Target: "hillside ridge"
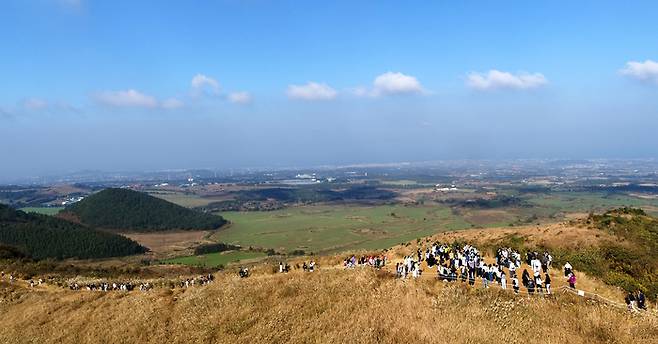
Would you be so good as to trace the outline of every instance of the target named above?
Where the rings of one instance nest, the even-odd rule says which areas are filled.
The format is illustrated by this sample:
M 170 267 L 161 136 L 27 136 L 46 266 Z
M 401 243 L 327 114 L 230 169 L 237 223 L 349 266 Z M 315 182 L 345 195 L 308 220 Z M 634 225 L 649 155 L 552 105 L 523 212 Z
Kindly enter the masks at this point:
M 175 229 L 182 230 L 201 230 L 216 229 L 227 223 L 222 217 L 195 211 L 149 195 L 145 193 L 123 188 L 109 188 L 98 192 L 66 208 L 59 216 L 66 217 L 74 216 L 82 223 L 94 227 L 112 230 L 123 230 L 137 232 L 149 232 Z

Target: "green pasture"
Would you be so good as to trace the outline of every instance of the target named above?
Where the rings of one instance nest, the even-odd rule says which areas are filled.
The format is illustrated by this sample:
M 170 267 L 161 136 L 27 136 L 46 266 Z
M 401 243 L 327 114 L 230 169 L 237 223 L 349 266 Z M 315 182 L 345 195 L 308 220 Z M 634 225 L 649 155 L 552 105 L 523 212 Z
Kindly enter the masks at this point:
M 228 252 L 212 253 L 203 255 L 178 257 L 162 261 L 163 264 L 176 264 L 196 266 L 215 267 L 222 266 L 241 261 L 261 258 L 266 256 L 263 252 L 243 251 L 230 251 Z
M 217 232 L 213 237 L 216 241 L 242 245 L 243 247 L 254 246 L 289 252 L 296 249 L 317 253 L 322 252 L 364 248 L 371 249 L 381 249 L 446 230 L 469 228 L 471 225 L 453 214 L 448 207 L 388 205 L 380 206 L 336 206 L 318 205 L 291 208 L 267 212 L 224 212 L 220 214 L 233 223 L 230 226 Z
M 627 206 L 630 207 L 638 207 L 649 206 L 658 207 L 658 200 L 642 199 L 622 194 L 594 193 L 571 193 L 562 192 L 555 193 L 535 195 L 529 198 L 528 202 L 533 205 L 533 209 L 538 209 L 540 215 L 549 212 L 600 212 L 615 208 Z
M 26 207 L 24 208 L 20 208 L 19 210 L 29 213 L 29 212 L 33 213 L 37 213 L 47 215 L 55 215 L 64 208 L 62 207 Z
M 199 195 L 174 192 L 148 192 L 152 196 L 157 197 L 184 207 L 190 208 L 206 206 L 211 203 L 217 201 L 217 199 L 208 198 L 197 196 Z

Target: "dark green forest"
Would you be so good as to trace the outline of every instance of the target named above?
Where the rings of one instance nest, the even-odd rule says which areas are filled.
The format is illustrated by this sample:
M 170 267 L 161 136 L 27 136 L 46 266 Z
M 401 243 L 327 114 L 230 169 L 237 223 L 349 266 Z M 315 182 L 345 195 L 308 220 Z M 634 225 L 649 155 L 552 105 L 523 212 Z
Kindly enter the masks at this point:
M 84 226 L 46 215 L 25 212 L 13 209 L 6 205 L 0 204 L 0 239 L 3 255 L 9 257 L 20 257 L 24 255 L 35 259 L 54 258 L 58 259 L 71 258 L 77 258 L 81 259 L 115 257 L 142 253 L 147 250 L 134 241 L 120 235 L 91 229 Z
M 194 230 L 215 229 L 227 223 L 222 217 L 208 214 L 186 208 L 143 193 L 127 189 L 109 188 L 92 195 L 64 210 L 71 213 L 83 223 L 88 226 L 107 229 L 128 230 L 142 232 L 147 232 L 173 229 Z

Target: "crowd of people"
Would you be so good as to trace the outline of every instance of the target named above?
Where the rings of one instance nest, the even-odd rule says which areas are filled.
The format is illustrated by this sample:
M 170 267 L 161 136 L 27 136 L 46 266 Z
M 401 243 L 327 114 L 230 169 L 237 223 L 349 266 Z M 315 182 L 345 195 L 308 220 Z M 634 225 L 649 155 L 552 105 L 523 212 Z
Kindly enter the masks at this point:
M 111 282 L 103 281 L 99 282 L 87 283 L 83 284 L 76 282 L 69 283 L 67 287 L 71 290 L 105 291 L 103 292 L 112 291 L 132 291 L 136 289 L 143 291 L 153 290 L 154 284 L 150 282 Z M 211 273 L 206 275 L 202 275 L 194 278 L 186 278 L 181 280 L 176 283 L 176 286 L 182 288 L 188 288 L 197 285 L 205 285 L 211 283 L 215 277 Z
M 69 290 L 77 290 L 100 291 L 133 291 L 136 285 L 130 282 L 120 283 L 112 282 L 114 283 L 107 282 L 91 283 L 85 284 L 81 284 L 74 282 L 69 285 Z M 147 290 L 151 288 L 143 289 L 145 284 L 140 284 L 140 290 Z
M 417 278 L 421 276 L 420 260 L 414 260 L 412 256 L 408 255 L 410 256 L 405 256 L 402 263 L 396 263 L 396 273 L 399 278 L 407 278 L 410 274 L 413 278 Z
M 215 276 L 210 273 L 206 275 L 202 275 L 194 278 L 188 278 L 180 281 L 179 286 L 182 288 L 187 288 L 191 286 L 198 285 L 205 285 L 210 283 L 214 280 Z
M 376 255 L 362 256 L 358 258 L 354 255 L 352 255 L 344 260 L 342 265 L 346 268 L 354 268 L 358 266 L 368 266 L 373 267 L 378 269 L 384 267 L 387 263 L 387 257 L 384 255 Z
M 487 264 L 480 251 L 473 245 L 445 244 L 435 243 L 423 250 L 419 248 L 414 254 L 405 256 L 402 261 L 395 264 L 395 272 L 398 278 L 405 279 L 409 277 L 418 278 L 423 272 L 421 263 L 425 262 L 428 269 L 432 269 L 436 266 L 438 279 L 447 282 L 460 281 L 474 286 L 479 279 L 485 289 L 497 284 L 504 291 L 510 284 L 515 294 L 519 294 L 521 285 L 526 289 L 528 294 L 551 294 L 551 279 L 549 272 L 552 266 L 553 258 L 548 251 L 541 253 L 534 251 L 526 252 L 525 261 L 530 269 L 523 269 L 520 281 L 517 275 L 522 266 L 521 253 L 511 248 L 500 248 L 496 251 L 494 264 Z M 82 284 L 74 282 L 67 285 L 70 290 L 109 291 L 130 291 L 134 290 L 147 291 L 155 287 L 152 282 L 98 282 Z M 385 267 L 388 263 L 387 255 L 365 255 L 359 257 L 352 255 L 343 260 L 343 267 L 347 269 L 367 266 L 379 269 Z M 625 302 L 629 310 L 647 310 L 645 294 L 640 290 L 626 294 Z M 215 278 L 211 273 L 193 278 L 185 278 L 170 286 L 184 288 L 211 283 Z M 572 265 L 567 261 L 563 267 L 564 276 L 570 288 L 576 289 L 576 276 Z M 314 260 L 295 265 L 295 269 L 301 269 L 305 272 L 314 272 L 317 267 Z M 287 273 L 292 270 L 289 263 L 279 262 L 278 273 Z M 45 281 L 40 278 L 29 280 L 29 287 L 41 286 Z M 243 278 L 249 277 L 250 273 L 248 267 L 240 267 L 238 274 Z M 17 279 L 12 274 L 8 274 L 9 283 L 13 283 Z M 3 281 L 7 275 L 2 270 L 0 277 Z
M 422 273 L 421 262 L 425 261 L 428 269 L 437 268 L 437 279 L 450 282 L 460 280 L 471 285 L 475 285 L 476 281 L 481 280 L 483 287 L 488 288 L 495 284 L 506 290 L 509 283 L 515 293 L 519 293 L 522 284 L 529 294 L 538 293 L 551 294 L 551 279 L 549 272 L 553 258 L 547 251 L 542 254 L 536 252 L 527 252 L 526 261 L 530 268 L 530 273 L 526 268 L 522 271 L 520 284 L 517 272 L 521 267 L 521 254 L 517 251 L 510 248 L 498 248 L 494 264 L 487 264 L 479 251 L 475 246 L 467 244 L 463 245 L 435 243 L 425 249 L 418 249 L 415 255 L 405 256 L 402 262 L 396 263 L 396 273 L 399 278 L 406 278 L 410 276 L 414 278 L 420 277 Z M 575 275 L 571 269 L 568 279 L 575 289 Z

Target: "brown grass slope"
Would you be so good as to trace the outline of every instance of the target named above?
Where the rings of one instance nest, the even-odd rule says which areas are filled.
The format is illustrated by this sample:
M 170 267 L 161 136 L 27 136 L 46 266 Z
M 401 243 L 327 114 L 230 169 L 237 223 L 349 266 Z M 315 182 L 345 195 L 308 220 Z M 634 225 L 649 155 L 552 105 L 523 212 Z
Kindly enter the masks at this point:
M 312 273 L 293 272 L 285 275 L 259 275 L 242 280 L 232 275 L 220 275 L 215 283 L 208 286 L 172 291 L 161 289 L 145 293 L 139 292 L 126 293 L 76 292 L 48 287 L 32 290 L 16 286 L 0 285 L 0 342 L 5 343 L 347 343 L 440 343 L 525 342 L 527 338 L 546 343 L 658 343 L 658 321 L 653 314 L 636 315 L 602 304 L 565 294 L 547 298 L 515 296 L 511 293 L 494 290 L 472 289 L 459 284 L 449 285 L 434 280 L 402 281 L 368 269 L 348 271 L 327 269 Z

